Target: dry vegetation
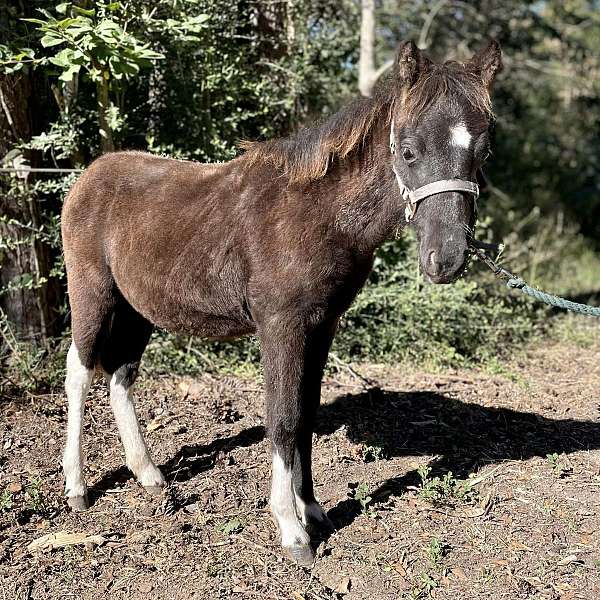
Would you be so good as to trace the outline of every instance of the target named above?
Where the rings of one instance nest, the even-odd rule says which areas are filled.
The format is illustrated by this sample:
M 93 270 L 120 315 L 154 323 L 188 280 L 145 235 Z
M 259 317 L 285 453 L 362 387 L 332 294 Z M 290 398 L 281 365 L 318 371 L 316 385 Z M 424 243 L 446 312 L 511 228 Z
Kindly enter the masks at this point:
M 260 381 L 231 378 L 165 379 L 154 381 L 146 374 L 138 387 L 137 403 L 151 449 L 172 482 L 164 499 L 148 498 L 122 466 L 122 453 L 103 387 L 94 386 L 86 424 L 87 470 L 93 505 L 85 514 L 70 513 L 62 498 L 59 458 L 66 419 L 62 394 L 2 399 L 0 406 L 0 598 L 190 598 L 383 599 L 387 598 L 592 599 L 600 597 L 600 432 L 597 326 L 580 338 L 532 346 L 524 355 L 493 369 L 431 373 L 375 365 L 355 367 L 372 385 L 344 367 L 327 377 L 315 448 L 317 492 L 338 530 L 320 543 L 313 571 L 296 568 L 282 558 L 268 510 L 269 451 L 263 428 Z M 51 549 L 28 549 L 30 542 L 59 531 L 91 536 L 77 544 Z

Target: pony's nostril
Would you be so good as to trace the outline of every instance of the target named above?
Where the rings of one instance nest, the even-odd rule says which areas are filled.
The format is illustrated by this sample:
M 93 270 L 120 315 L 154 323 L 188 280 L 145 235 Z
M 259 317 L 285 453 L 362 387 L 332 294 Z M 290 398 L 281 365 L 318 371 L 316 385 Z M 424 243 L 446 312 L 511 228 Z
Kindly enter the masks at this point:
M 435 250 L 432 250 L 429 254 L 429 259 L 428 257 L 429 264 L 434 272 L 438 271 L 438 267 L 437 256 Z

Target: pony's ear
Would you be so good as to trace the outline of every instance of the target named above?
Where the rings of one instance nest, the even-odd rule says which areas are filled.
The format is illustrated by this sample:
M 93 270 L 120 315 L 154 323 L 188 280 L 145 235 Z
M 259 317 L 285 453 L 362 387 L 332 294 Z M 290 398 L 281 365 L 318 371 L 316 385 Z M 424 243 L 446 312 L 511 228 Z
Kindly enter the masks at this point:
M 499 43 L 492 38 L 487 45 L 474 54 L 470 61 L 472 66 L 479 75 L 488 89 L 492 87 L 496 74 L 502 70 L 502 52 Z
M 415 84 L 421 73 L 427 70 L 431 62 L 417 47 L 412 40 L 400 43 L 396 52 L 396 66 L 399 78 L 403 85 L 408 88 Z

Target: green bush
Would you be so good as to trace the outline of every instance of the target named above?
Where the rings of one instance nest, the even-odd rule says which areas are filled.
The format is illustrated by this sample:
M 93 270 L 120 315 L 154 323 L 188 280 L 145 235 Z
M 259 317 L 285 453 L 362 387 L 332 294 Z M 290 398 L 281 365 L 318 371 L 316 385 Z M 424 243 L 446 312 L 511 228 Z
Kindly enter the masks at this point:
M 497 355 L 522 343 L 541 328 L 543 309 L 523 297 L 517 297 L 491 279 L 491 285 L 484 285 L 478 279 L 467 276 L 450 285 L 435 285 L 424 283 L 417 267 L 416 244 L 410 240 L 394 242 L 383 248 L 382 256 L 368 284 L 341 322 L 334 350 L 349 359 L 385 362 L 410 361 L 436 366 L 457 366 L 481 361 Z M 396 264 L 388 262 L 390 252 L 397 252 L 398 258 Z

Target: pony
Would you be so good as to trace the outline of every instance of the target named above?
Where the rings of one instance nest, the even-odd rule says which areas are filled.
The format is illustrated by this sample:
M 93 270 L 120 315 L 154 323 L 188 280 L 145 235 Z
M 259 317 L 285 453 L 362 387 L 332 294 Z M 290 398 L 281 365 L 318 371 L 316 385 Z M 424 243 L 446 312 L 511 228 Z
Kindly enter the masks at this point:
M 400 44 L 393 67 L 369 98 L 358 98 L 325 121 L 282 139 L 242 144 L 246 151 L 226 164 L 207 164 L 163 158 L 140 152 L 112 152 L 95 159 L 68 193 L 62 213 L 62 233 L 72 320 L 72 343 L 67 355 L 66 390 L 68 402 L 67 437 L 63 460 L 67 501 L 74 511 L 88 508 L 87 489 L 83 475 L 82 424 L 85 398 L 96 370 L 104 374 L 128 466 L 146 491 L 159 494 L 166 480 L 150 456 L 135 413 L 132 390 L 141 359 L 154 327 L 221 340 L 254 333 L 260 339 L 265 385 L 267 431 L 272 445 L 271 510 L 278 524 L 284 551 L 300 565 L 311 565 L 315 556 L 310 533 L 333 526 L 315 497 L 311 467 L 312 436 L 319 403 L 323 371 L 338 321 L 366 282 L 377 247 L 408 225 L 416 230 L 421 270 L 432 283 L 450 283 L 460 275 L 468 258 L 469 237 L 476 219 L 477 174 L 489 152 L 489 128 L 493 118 L 489 93 L 501 63 L 501 49 L 494 40 L 465 62 L 434 63 L 410 41 Z

